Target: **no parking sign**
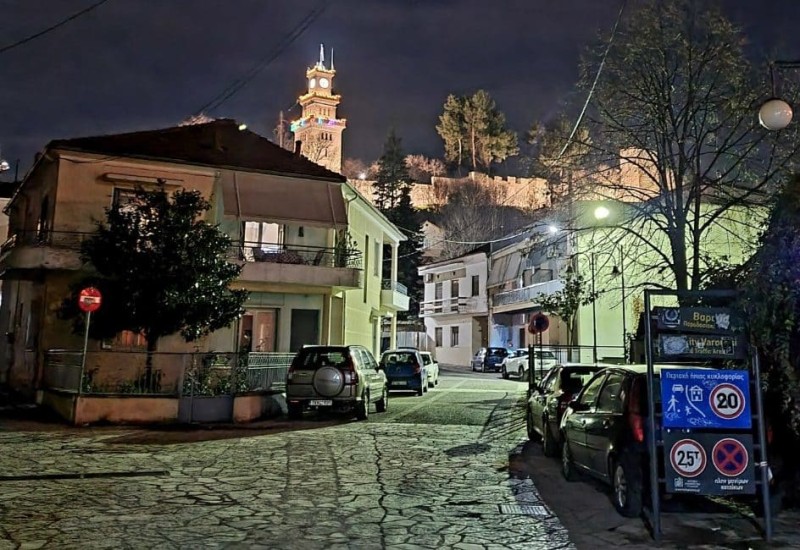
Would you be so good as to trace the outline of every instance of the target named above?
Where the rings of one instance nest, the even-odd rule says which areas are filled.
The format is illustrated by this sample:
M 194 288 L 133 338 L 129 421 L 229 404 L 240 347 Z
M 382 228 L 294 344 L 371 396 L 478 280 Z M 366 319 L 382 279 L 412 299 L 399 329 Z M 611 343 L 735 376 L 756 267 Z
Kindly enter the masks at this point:
M 752 494 L 756 493 L 755 478 L 755 467 L 752 457 L 752 434 L 731 434 L 691 433 L 668 432 L 664 434 L 665 468 L 665 485 L 668 493 L 691 493 L 705 495 L 719 495 Z

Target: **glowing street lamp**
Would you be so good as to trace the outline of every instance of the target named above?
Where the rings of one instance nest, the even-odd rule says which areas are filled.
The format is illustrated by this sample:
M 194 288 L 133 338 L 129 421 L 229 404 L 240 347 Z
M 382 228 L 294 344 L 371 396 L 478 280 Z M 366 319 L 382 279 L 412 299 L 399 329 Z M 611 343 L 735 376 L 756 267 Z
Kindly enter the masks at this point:
M 776 89 L 775 69 L 796 69 L 800 68 L 800 61 L 775 61 L 770 64 L 770 75 L 772 91 L 772 97 L 763 104 L 759 110 L 758 116 L 760 124 L 765 128 L 772 131 L 780 130 L 785 128 L 791 123 L 793 116 L 793 111 L 791 106 L 784 100 L 778 96 Z

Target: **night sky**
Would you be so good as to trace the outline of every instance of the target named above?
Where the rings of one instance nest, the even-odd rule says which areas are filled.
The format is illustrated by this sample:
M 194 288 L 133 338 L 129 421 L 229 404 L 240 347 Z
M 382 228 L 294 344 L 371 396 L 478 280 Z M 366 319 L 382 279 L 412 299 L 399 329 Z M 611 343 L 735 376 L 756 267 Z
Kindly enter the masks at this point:
M 336 89 L 343 97 L 339 115 L 349 120 L 344 136 L 345 156 L 373 160 L 379 156 L 388 128 L 395 126 L 407 152 L 441 157 L 443 147 L 434 127 L 448 93 L 466 94 L 482 87 L 491 93 L 515 130 L 523 134 L 535 120 L 551 119 L 566 101 L 581 101 L 574 88 L 580 52 L 613 25 L 622 0 L 318 0 L 108 0 L 105 4 L 42 37 L 0 54 L 0 154 L 13 165 L 20 158 L 23 173 L 48 140 L 173 126 L 193 114 L 283 45 L 284 51 L 222 105 L 206 113 L 211 116 L 236 118 L 257 132 L 270 136 L 282 108 L 290 119 L 300 115 L 294 101 L 305 88 L 305 69 L 316 62 L 320 42 L 335 50 Z M 724 0 L 725 11 L 744 29 L 750 41 L 748 52 L 755 61 L 771 58 L 800 59 L 800 0 Z M 93 0 L 0 0 L 0 48 L 38 32 L 97 2 Z M 328 6 L 295 41 L 287 44 L 286 35 L 322 3 Z M 636 0 L 628 0 L 628 9 L 634 8 Z

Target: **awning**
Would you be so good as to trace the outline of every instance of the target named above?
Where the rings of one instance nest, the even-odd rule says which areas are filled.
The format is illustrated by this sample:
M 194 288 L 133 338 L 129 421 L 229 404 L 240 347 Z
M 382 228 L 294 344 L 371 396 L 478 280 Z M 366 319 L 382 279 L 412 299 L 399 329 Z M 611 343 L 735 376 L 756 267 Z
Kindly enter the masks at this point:
M 342 193 L 341 184 L 334 182 L 261 174 L 234 172 L 224 172 L 222 178 L 222 196 L 225 215 L 234 216 L 243 221 L 257 221 L 285 223 L 341 229 L 347 227 L 346 207 Z
M 503 256 L 492 262 L 492 265 L 487 283 L 487 287 L 499 286 L 509 281 L 515 280 L 520 277 L 523 268 L 521 260 L 521 253 L 518 251 Z

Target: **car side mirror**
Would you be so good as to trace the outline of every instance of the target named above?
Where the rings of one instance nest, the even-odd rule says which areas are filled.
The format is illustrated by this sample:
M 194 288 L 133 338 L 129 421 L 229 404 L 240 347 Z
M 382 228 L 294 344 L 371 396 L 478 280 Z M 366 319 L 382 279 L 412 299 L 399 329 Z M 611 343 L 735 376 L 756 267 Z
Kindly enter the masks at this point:
M 590 407 L 587 403 L 583 403 L 576 400 L 572 400 L 568 405 L 569 408 L 576 412 L 588 411 Z

